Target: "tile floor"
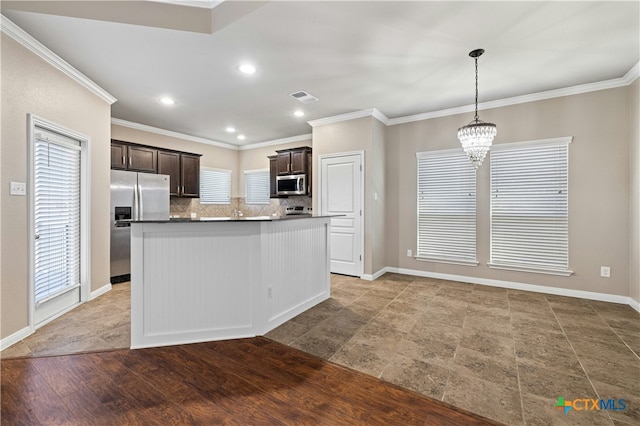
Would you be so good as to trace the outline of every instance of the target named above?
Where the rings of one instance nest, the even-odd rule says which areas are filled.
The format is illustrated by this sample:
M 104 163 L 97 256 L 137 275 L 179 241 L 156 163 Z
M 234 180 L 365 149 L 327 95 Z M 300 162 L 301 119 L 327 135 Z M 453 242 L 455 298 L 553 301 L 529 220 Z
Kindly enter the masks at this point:
M 5 358 L 58 355 L 85 352 L 92 352 L 126 348 L 130 348 L 130 282 L 112 285 L 112 290 L 99 297 L 80 306 L 40 328 L 33 334 L 1 352 L 0 357 Z
M 640 314 L 628 306 L 454 282 L 392 274 L 388 274 L 373 282 L 332 274 L 332 297 L 267 334 L 272 339 L 418 392 L 511 425 L 624 425 L 640 423 Z M 111 291 L 52 322 L 21 342 L 2 352 L 1 357 L 36 356 L 129 347 L 129 284 L 117 284 Z M 566 414 L 554 406 L 560 395 L 569 401 L 578 398 L 626 399 L 627 409 L 620 411 L 570 411 Z
M 374 283 L 337 275 L 332 276 L 332 298 L 266 334 L 271 338 L 339 364 L 344 365 L 510 425 L 611 425 L 640 424 L 640 314 L 628 306 L 528 292 L 386 273 Z M 582 398 L 625 399 L 627 407 L 624 411 L 569 411 L 566 415 L 554 406 L 561 395 L 567 400 Z

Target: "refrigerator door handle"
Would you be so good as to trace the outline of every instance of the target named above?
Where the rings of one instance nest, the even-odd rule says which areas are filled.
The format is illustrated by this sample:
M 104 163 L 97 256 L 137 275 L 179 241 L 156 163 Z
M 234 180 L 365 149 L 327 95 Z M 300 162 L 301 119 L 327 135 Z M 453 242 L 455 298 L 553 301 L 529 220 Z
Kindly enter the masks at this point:
M 137 220 L 141 220 L 143 216 L 142 215 L 142 199 L 141 197 L 139 184 L 135 184 L 137 185 L 134 185 L 134 197 L 135 219 Z

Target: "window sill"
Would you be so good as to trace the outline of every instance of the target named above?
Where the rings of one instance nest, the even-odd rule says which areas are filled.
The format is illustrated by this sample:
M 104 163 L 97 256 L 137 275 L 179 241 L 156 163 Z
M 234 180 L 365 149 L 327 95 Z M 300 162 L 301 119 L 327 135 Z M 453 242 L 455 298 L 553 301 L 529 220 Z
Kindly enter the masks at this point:
M 443 259 L 423 257 L 416 256 L 414 259 L 419 261 L 423 261 L 437 263 L 441 263 L 458 265 L 465 266 L 478 266 L 480 262 L 474 261 L 467 261 L 459 260 Z
M 561 276 L 565 276 L 567 277 L 573 275 L 574 272 L 571 270 L 564 270 L 546 269 L 538 268 L 522 267 L 510 265 L 502 265 L 490 263 L 487 263 L 487 266 L 492 269 L 506 270 L 523 272 L 543 274 Z

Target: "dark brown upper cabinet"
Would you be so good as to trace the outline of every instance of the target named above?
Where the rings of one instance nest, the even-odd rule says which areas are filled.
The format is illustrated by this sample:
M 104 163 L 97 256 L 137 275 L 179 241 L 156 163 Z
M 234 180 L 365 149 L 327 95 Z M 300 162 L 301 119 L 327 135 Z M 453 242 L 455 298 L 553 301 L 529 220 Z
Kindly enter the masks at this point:
M 278 155 L 267 156 L 269 160 L 270 180 L 270 198 L 278 198 L 277 193 L 276 181 L 276 177 L 278 174 Z
M 200 175 L 200 156 L 196 155 L 186 154 L 180 154 L 181 158 L 181 179 L 182 187 L 180 196 L 185 197 L 193 197 L 195 198 L 199 197 Z
M 111 168 L 116 169 L 140 172 L 164 174 L 170 176 L 170 196 L 199 198 L 200 171 L 200 155 L 189 153 L 158 148 L 123 141 L 111 140 Z
M 127 168 L 127 145 L 120 143 L 112 141 L 111 146 L 111 169 L 126 170 Z
M 115 169 L 151 173 L 157 173 L 157 148 L 133 145 L 118 141 L 112 141 L 111 146 L 111 168 Z
M 170 195 L 182 197 L 199 197 L 199 186 L 200 156 L 191 154 L 159 150 L 158 155 L 158 174 L 165 174 L 170 176 Z
M 162 150 L 158 152 L 158 173 L 160 174 L 169 175 L 170 179 L 169 187 L 171 196 L 179 196 L 181 184 L 180 177 L 180 155 L 181 154 Z
M 297 148 L 285 150 L 277 150 L 277 175 L 298 174 L 305 174 L 308 170 L 308 157 L 307 153 L 311 153 L 311 148 L 307 147 L 300 147 L 302 148 Z

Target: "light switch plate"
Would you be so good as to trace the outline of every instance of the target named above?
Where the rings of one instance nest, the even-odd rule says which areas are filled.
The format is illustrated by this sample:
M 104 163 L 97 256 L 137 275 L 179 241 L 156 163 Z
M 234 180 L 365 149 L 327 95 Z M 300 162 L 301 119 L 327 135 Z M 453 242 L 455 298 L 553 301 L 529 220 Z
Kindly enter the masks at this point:
M 601 277 L 609 278 L 610 276 L 610 267 L 606 266 L 601 266 Z
M 22 196 L 26 195 L 26 184 L 23 182 L 15 182 L 11 181 L 10 184 L 10 195 L 17 195 Z

